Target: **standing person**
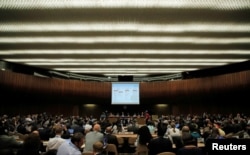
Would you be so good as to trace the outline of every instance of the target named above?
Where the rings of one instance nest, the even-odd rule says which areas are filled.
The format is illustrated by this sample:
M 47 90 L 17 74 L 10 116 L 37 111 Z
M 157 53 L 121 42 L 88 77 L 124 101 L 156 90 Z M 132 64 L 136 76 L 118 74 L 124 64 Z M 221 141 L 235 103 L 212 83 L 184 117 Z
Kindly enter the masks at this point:
M 62 144 L 59 147 L 57 153 L 57 155 L 82 155 L 81 148 L 84 143 L 85 139 L 84 141 L 84 136 L 81 132 L 78 132 L 74 133 L 70 140 L 71 141 L 66 141 Z
M 148 111 L 146 109 L 144 116 L 145 114 L 145 123 L 147 124 L 150 119 L 151 116 L 150 115 Z

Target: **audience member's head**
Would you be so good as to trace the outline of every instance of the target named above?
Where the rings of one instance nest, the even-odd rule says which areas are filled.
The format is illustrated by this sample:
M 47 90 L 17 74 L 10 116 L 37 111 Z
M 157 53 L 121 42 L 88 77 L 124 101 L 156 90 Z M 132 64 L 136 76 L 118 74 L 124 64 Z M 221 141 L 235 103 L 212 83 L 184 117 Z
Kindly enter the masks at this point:
M 74 145 L 80 149 L 81 149 L 82 145 L 84 144 L 85 138 L 83 134 L 84 133 L 78 132 L 76 132 L 76 134 L 75 132 L 71 138 L 71 141 Z
M 103 152 L 104 148 L 103 150 L 103 146 L 104 146 L 102 142 L 98 141 L 94 143 L 93 146 L 93 152 L 95 153 L 99 153 Z
M 34 149 L 39 150 L 41 144 L 41 140 L 39 134 L 36 133 L 38 132 L 34 132 L 30 134 L 24 139 L 24 141 L 23 146 L 30 149 Z
M 153 138 L 148 127 L 146 126 L 141 126 L 138 131 L 139 139 L 139 144 L 145 145 Z
M 55 125 L 53 128 L 56 135 L 61 135 L 63 132 L 63 127 L 60 125 Z
M 40 136 L 40 134 L 38 130 L 34 130 L 33 132 L 32 130 L 32 133 L 37 135 Z
M 184 125 L 181 130 L 182 133 L 186 132 L 189 133 L 190 131 L 190 130 L 189 126 L 185 125 Z
M 90 130 L 91 132 L 92 126 L 93 125 L 88 124 L 87 123 L 84 127 L 84 130 L 85 134 L 89 132 Z
M 157 134 L 159 137 L 163 137 L 164 136 L 166 132 L 166 128 L 162 128 L 161 126 L 158 126 L 157 130 Z
M 41 143 L 40 136 L 38 134 L 34 133 L 30 133 L 24 140 L 22 148 L 18 150 L 16 154 L 19 155 L 40 155 L 40 149 Z
M 93 128 L 93 132 L 94 131 L 100 132 L 101 131 L 101 127 L 100 124 L 96 123 Z
M 186 133 L 182 134 L 182 140 L 184 145 L 193 145 L 197 146 L 197 140 L 189 133 Z
M 110 134 L 112 134 L 113 130 L 112 131 L 112 126 L 108 126 L 107 128 L 106 126 L 105 133 Z

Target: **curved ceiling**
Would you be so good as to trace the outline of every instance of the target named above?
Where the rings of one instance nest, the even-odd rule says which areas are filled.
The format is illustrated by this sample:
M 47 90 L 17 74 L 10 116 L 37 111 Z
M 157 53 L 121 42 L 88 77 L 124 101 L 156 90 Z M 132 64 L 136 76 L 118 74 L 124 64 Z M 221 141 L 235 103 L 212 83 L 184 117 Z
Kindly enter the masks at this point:
M 10 0 L 2 0 L 0 6 L 0 59 L 4 61 L 14 63 L 37 67 L 49 70 L 51 74 L 55 74 L 67 77 L 73 77 L 85 79 L 96 77 L 107 78 L 116 78 L 119 76 L 132 76 L 135 78 L 151 80 L 179 78 L 181 73 L 188 73 L 249 61 L 250 57 L 250 1 L 246 0 L 211 0 L 207 1 L 199 0 L 177 0 L 173 1 L 159 0 L 138 0 L 134 1 L 128 0 L 70 0 L 35 0 L 26 3 L 22 1 Z

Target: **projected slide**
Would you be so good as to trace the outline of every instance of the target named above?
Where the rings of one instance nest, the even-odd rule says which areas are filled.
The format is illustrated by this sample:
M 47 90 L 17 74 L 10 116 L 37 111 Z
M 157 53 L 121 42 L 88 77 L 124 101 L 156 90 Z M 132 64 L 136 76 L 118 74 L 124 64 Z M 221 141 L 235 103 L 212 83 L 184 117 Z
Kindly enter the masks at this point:
M 136 105 L 134 104 L 139 104 L 139 83 L 135 82 L 119 82 L 115 83 L 116 82 L 112 83 L 112 104 L 120 104 L 122 105 L 127 104 L 131 104 Z

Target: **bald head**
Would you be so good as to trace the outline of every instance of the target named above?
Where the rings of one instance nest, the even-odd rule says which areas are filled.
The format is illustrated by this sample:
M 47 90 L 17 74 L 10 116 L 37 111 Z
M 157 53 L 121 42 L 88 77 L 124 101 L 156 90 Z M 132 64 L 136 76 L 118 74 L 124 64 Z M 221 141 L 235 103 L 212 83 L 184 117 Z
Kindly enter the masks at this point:
M 190 132 L 190 130 L 189 126 L 186 126 L 186 125 L 182 127 L 182 132 Z
M 101 131 L 101 129 L 100 124 L 95 124 L 93 128 L 93 131 L 99 131 L 97 132 Z
M 32 133 L 38 135 L 39 137 L 39 131 L 38 130 L 34 130 L 33 132 L 32 130 Z

